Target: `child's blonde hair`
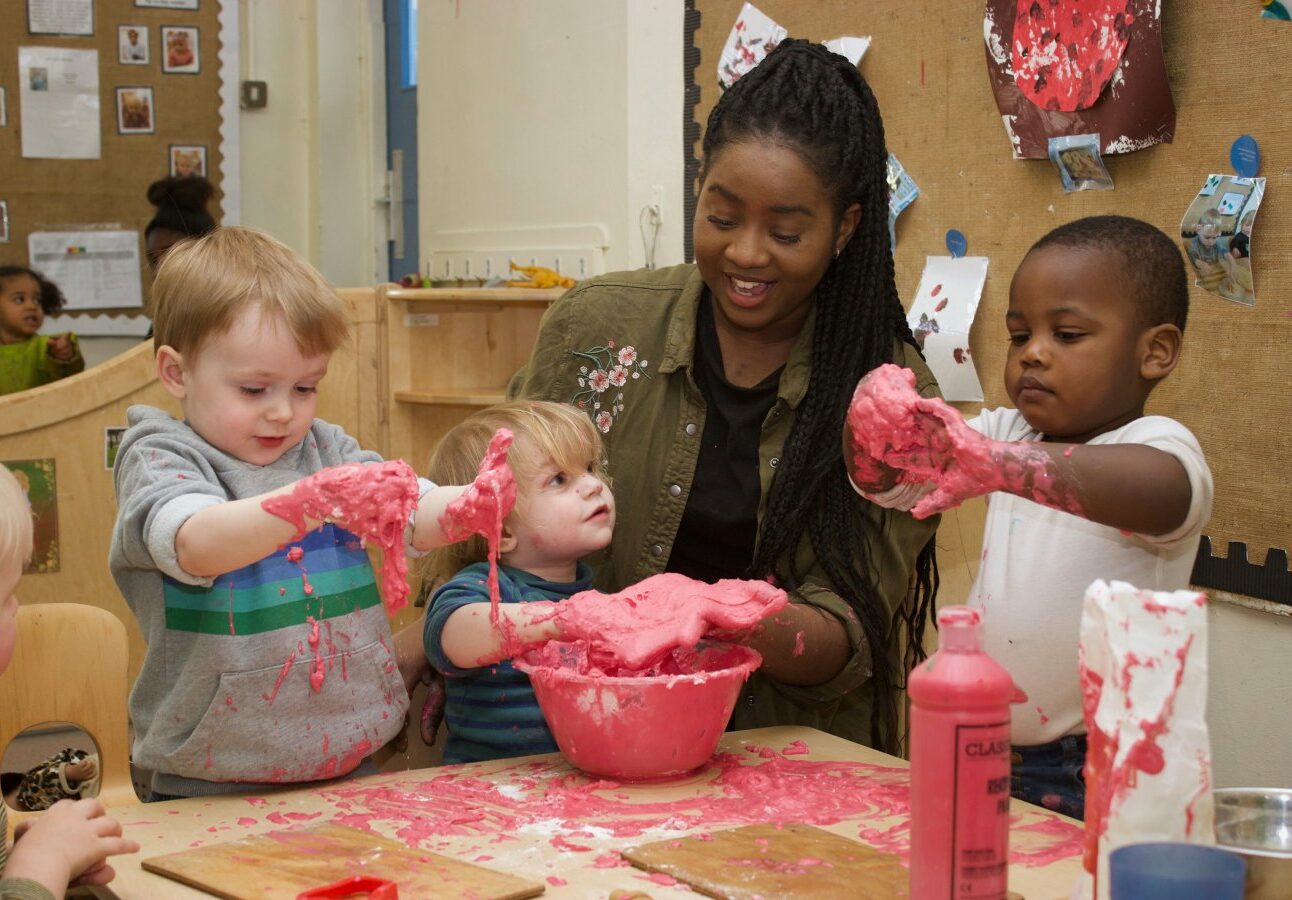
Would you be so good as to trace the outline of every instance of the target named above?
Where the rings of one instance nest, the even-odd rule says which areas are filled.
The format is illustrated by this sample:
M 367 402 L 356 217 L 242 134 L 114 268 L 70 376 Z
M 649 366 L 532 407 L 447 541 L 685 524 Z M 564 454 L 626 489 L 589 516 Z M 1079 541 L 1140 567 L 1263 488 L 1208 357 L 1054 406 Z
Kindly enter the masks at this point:
M 456 426 L 443 437 L 432 454 L 427 475 L 436 484 L 469 484 L 474 479 L 493 435 L 500 428 L 508 428 L 515 436 L 508 454 L 508 463 L 516 478 L 518 486 L 517 509 L 523 505 L 526 488 L 549 460 L 562 469 L 580 471 L 591 461 L 598 476 L 606 481 L 600 433 L 585 412 L 572 405 L 548 401 L 524 400 L 501 404 L 475 413 Z M 484 537 L 476 535 L 465 541 L 445 546 L 430 555 L 425 576 L 428 585 L 437 585 L 468 565 L 487 559 L 487 546 Z
M 227 331 L 244 307 L 254 304 L 264 316 L 279 316 L 304 355 L 309 357 L 332 353 L 346 341 L 350 327 L 345 305 L 336 290 L 300 255 L 266 233 L 252 228 L 234 226 L 217 228 L 201 237 L 177 243 L 166 255 L 158 271 L 152 290 L 155 346 L 170 346 L 184 357 L 197 352 L 208 338 Z
M 31 557 L 33 542 L 33 522 L 30 504 L 27 494 L 15 476 L 4 466 L 0 464 L 0 566 L 7 568 L 15 563 L 24 567 Z

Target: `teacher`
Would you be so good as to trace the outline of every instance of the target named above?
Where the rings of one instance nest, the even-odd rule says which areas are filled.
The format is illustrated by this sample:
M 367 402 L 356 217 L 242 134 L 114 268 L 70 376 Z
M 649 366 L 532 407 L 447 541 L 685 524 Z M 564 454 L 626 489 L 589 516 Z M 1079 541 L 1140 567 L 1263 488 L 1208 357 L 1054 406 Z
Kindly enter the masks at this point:
M 932 536 L 937 523 L 874 507 L 855 492 L 844 469 L 841 440 L 848 401 L 861 375 L 889 361 L 914 369 L 922 394 L 936 393 L 936 385 L 917 350 L 896 291 L 888 228 L 887 150 L 876 100 L 855 66 L 817 44 L 787 39 L 723 95 L 709 117 L 694 228 L 695 264 L 607 275 L 581 283 L 546 313 L 530 360 L 509 385 L 510 396 L 572 402 L 585 409 L 603 433 L 620 516 L 612 544 L 593 564 L 600 589 L 616 590 L 666 570 L 709 581 L 725 578 L 770 579 L 790 592 L 792 605 L 746 639 L 765 659 L 747 684 L 730 721 L 733 729 L 799 723 L 890 751 L 896 745 L 898 691 L 921 636 L 933 588 Z

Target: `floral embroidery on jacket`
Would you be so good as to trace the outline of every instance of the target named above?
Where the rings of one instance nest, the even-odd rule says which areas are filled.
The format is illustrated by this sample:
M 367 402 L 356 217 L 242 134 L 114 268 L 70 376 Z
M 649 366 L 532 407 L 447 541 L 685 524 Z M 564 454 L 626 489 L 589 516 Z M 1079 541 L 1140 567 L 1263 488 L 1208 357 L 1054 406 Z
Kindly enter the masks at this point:
M 589 363 L 580 366 L 577 382 L 580 388 L 572 400 L 575 405 L 588 411 L 601 433 L 608 433 L 614 421 L 624 408 L 624 387 L 629 381 L 649 376 L 646 370 L 649 361 L 639 358 L 636 348 L 632 346 L 617 347 L 614 341 L 608 340 L 604 346 L 594 347 L 584 351 L 573 351 L 574 356 Z

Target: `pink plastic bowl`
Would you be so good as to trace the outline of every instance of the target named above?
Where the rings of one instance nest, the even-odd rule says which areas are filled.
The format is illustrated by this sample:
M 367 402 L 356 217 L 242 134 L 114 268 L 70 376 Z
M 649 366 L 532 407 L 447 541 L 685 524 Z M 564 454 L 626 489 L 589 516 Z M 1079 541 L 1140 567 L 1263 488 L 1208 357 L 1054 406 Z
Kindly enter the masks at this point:
M 617 780 L 640 780 L 661 778 L 690 772 L 710 759 L 724 731 L 745 680 L 761 664 L 761 655 L 746 646 L 707 642 L 692 650 L 676 650 L 668 669 L 682 673 L 630 677 L 583 674 L 587 660 L 570 645 L 550 644 L 544 652 L 533 651 L 514 661 L 515 667 L 528 674 L 548 725 L 564 757 L 586 773 Z M 558 665 L 550 661 L 564 656 Z

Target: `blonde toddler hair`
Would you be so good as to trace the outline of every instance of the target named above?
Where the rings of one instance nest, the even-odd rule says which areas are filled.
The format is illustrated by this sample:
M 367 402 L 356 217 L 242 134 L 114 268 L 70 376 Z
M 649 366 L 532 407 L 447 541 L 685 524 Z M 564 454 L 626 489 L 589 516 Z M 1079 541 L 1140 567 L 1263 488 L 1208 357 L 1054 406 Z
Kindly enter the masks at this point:
M 596 475 L 606 481 L 601 434 L 585 412 L 572 405 L 547 401 L 525 400 L 501 404 L 475 413 L 456 426 L 441 439 L 431 457 L 427 477 L 441 485 L 465 485 L 473 481 L 493 435 L 500 428 L 508 428 L 515 436 L 508 454 L 508 462 L 518 483 L 517 510 L 524 504 L 527 486 L 549 460 L 563 469 L 579 471 L 592 459 Z M 425 576 L 432 586 L 443 582 L 467 565 L 487 559 L 487 544 L 482 536 L 474 535 L 470 539 L 443 547 L 431 554 Z
M 7 568 L 17 562 L 21 568 L 31 559 L 33 540 L 33 524 L 30 504 L 27 494 L 13 474 L 4 466 L 0 464 L 0 566 Z
M 200 237 L 178 243 L 166 255 L 158 271 L 152 290 L 155 346 L 169 346 L 185 357 L 198 352 L 206 340 L 230 329 L 237 315 L 249 304 L 258 308 L 263 316 L 281 318 L 304 356 L 310 357 L 332 353 L 346 341 L 350 326 L 344 302 L 331 284 L 300 255 L 263 231 L 246 227 L 230 226 L 217 228 Z

